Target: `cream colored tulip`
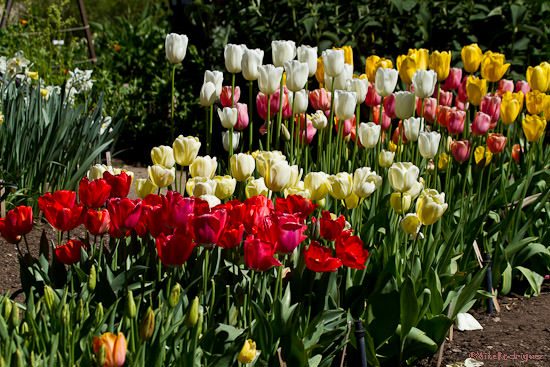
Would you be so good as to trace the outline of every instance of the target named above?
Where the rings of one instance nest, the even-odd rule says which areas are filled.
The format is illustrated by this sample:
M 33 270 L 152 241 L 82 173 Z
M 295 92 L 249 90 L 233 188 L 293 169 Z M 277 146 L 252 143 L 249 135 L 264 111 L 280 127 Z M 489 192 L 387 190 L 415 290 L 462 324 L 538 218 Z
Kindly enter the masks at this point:
M 236 180 L 232 177 L 228 175 L 223 176 L 215 176 L 212 180 L 216 182 L 215 191 L 215 196 L 222 200 L 226 199 L 232 196 L 235 190 L 236 184 Z
M 305 176 L 304 180 L 304 184 L 305 188 L 309 191 L 311 195 L 311 199 L 316 201 L 321 200 L 325 198 L 329 191 L 329 185 L 326 173 L 322 172 L 310 172 Z
M 417 181 L 419 173 L 419 169 L 413 164 L 409 162 L 399 162 L 392 164 L 388 171 L 388 176 L 391 187 L 396 191 L 401 192 L 405 192 L 411 188 Z
M 250 177 L 247 182 L 247 184 L 245 188 L 245 193 L 247 197 L 248 198 L 259 195 L 262 195 L 267 196 L 269 191 L 265 184 L 264 178 L 262 176 L 258 179 L 254 179 Z
M 353 177 L 353 185 L 352 190 L 354 194 L 361 198 L 366 198 L 370 196 L 377 188 L 379 188 L 382 182 L 382 178 L 373 171 L 368 167 L 362 167 L 355 170 Z
M 217 168 L 217 161 L 216 157 L 210 158 L 212 157 L 208 156 L 197 157 L 189 167 L 189 170 L 192 177 L 201 177 L 212 178 L 214 175 Z
M 352 192 L 353 180 L 352 175 L 347 172 L 340 172 L 339 174 L 333 175 L 328 176 L 329 192 L 334 198 L 338 200 L 342 200 L 349 196 Z
M 174 182 L 175 178 L 175 167 L 169 168 L 165 168 L 160 165 L 154 165 L 148 167 L 148 174 L 150 179 L 154 185 L 160 188 L 166 187 L 170 185 Z
M 390 167 L 393 163 L 395 152 L 390 151 L 386 150 L 383 149 L 380 153 L 378 159 L 379 165 L 382 167 L 386 168 Z
M 135 183 L 135 187 L 137 195 L 142 199 L 146 197 L 147 195 L 152 194 L 159 188 L 150 180 L 148 179 L 136 179 Z
M 175 140 L 173 144 L 173 150 L 174 158 L 177 163 L 182 166 L 189 166 L 196 158 L 200 148 L 201 144 L 198 138 L 189 136 L 185 137 L 183 135 L 179 135 Z
M 278 192 L 284 189 L 288 184 L 292 176 L 292 169 L 289 165 L 285 160 L 279 160 L 269 164 L 266 173 L 264 177 L 265 184 L 268 189 L 274 192 Z
M 154 147 L 151 151 L 151 158 L 154 164 L 163 166 L 165 168 L 171 168 L 175 165 L 175 161 L 172 147 L 161 145 L 162 146 Z
M 239 182 L 243 182 L 247 180 L 252 174 L 255 168 L 255 159 L 249 154 L 239 153 L 233 155 L 230 159 L 230 167 L 232 176 Z

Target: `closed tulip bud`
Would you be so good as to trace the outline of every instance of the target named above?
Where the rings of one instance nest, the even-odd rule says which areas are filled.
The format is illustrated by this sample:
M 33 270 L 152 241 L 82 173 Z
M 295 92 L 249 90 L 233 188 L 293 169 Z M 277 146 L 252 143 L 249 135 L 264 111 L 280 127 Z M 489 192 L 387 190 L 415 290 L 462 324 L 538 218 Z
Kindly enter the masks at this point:
M 16 306 L 18 305 L 14 303 L 12 308 L 11 309 L 9 320 L 9 324 L 12 328 L 16 329 L 19 324 L 20 319 L 19 316 L 19 308 Z
M 125 308 L 125 313 L 128 318 L 133 319 L 136 315 L 136 305 L 133 297 L 133 293 L 132 291 L 128 291 L 126 299 Z
M 441 135 L 437 132 L 431 131 L 433 132 L 420 132 L 418 139 L 418 145 L 421 156 L 427 159 L 433 159 L 436 155 L 438 151 Z
M 425 189 L 422 193 L 416 204 L 416 209 L 417 215 L 420 221 L 424 225 L 430 225 L 434 223 L 439 220 L 446 210 L 448 205 L 445 201 L 445 193 L 439 193 L 433 189 Z
M 170 308 L 175 308 L 178 304 L 179 303 L 182 289 L 179 283 L 177 283 L 172 286 L 169 296 L 168 301 Z
M 317 69 L 317 47 L 313 47 L 305 45 L 302 45 L 297 48 L 297 57 L 299 61 L 303 63 L 307 63 L 308 67 L 308 76 L 311 77 L 314 75 Z
M 141 341 L 145 341 L 151 338 L 154 332 L 155 328 L 155 316 L 153 310 L 149 307 L 148 311 L 147 311 L 146 315 L 141 324 L 139 333 Z
M 305 112 L 306 112 L 308 105 L 308 93 L 309 92 L 304 89 L 303 89 L 293 93 L 289 91 L 289 102 L 290 106 L 293 106 L 293 114 L 301 114 Z
M 356 98 L 356 92 L 349 92 L 341 90 L 337 90 L 335 93 L 335 113 L 336 117 L 340 120 L 346 120 L 350 118 L 354 115 L 356 103 L 355 104 Z
M 254 179 L 250 177 L 245 188 L 245 193 L 247 198 L 254 197 L 252 196 L 262 195 L 267 196 L 268 194 L 268 189 L 265 184 L 264 178 L 262 176 L 258 179 Z
M 345 172 L 340 172 L 339 174 L 333 175 L 328 176 L 329 190 L 331 196 L 338 200 L 342 200 L 349 196 L 352 192 L 353 178 L 349 173 Z
M 255 168 L 255 162 L 253 157 L 249 154 L 240 153 L 233 155 L 230 159 L 230 167 L 232 176 L 239 182 L 243 182 L 247 180 L 252 174 Z
M 388 176 L 391 187 L 396 191 L 401 192 L 405 192 L 411 188 L 417 180 L 419 173 L 419 169 L 413 164 L 409 162 L 399 162 L 393 164 L 388 171 Z
M 24 367 L 26 366 L 25 359 L 23 352 L 22 353 L 18 347 L 15 352 L 15 366 L 18 367 Z
M 220 119 L 222 126 L 227 129 L 231 129 L 232 128 L 236 125 L 237 121 L 238 112 L 236 108 L 226 107 L 222 108 L 224 109 L 218 109 L 218 115 Z
M 343 49 L 336 50 L 332 49 L 329 49 L 322 52 L 322 57 L 326 76 L 333 78 L 341 74 L 344 70 L 345 58 L 345 54 Z M 328 82 L 326 86 L 329 86 Z
M 439 155 L 438 164 L 438 169 L 441 171 L 446 170 L 448 166 L 449 160 L 450 159 L 448 154 L 446 153 L 442 153 Z
M 223 78 L 223 73 L 220 71 L 212 71 L 208 70 L 206 71 L 205 71 L 203 84 L 205 84 L 209 82 L 213 83 L 216 89 L 216 97 L 219 98 L 221 94 L 222 90 Z
M 188 38 L 186 35 L 182 35 L 171 33 L 166 36 L 165 44 L 166 54 L 167 59 L 172 63 L 175 64 L 181 63 L 185 57 L 188 43 Z
M 208 156 L 197 157 L 189 167 L 189 170 L 192 177 L 201 177 L 212 178 L 217 168 L 217 157 L 210 158 L 212 157 Z
M 520 144 L 514 144 L 514 145 L 512 148 L 512 156 L 514 160 L 518 163 L 520 162 L 520 156 L 522 155 L 523 151 L 523 150 Z
M 373 171 L 368 167 L 363 167 L 355 170 L 353 177 L 353 183 L 352 190 L 355 195 L 360 198 L 366 198 L 370 196 L 377 188 L 379 188 L 382 182 L 382 178 Z
M 536 90 L 532 91 L 528 91 L 525 97 L 525 102 L 527 109 L 530 114 L 537 115 L 541 114 L 543 111 L 544 100 L 546 96 L 546 94 Z
M 232 196 L 235 190 L 236 180 L 228 175 L 223 176 L 215 176 L 213 180 L 216 182 L 215 192 L 215 196 L 221 200 L 227 199 Z
M 407 213 L 401 222 L 401 226 L 403 230 L 406 234 L 413 235 L 418 233 L 420 229 L 421 225 L 421 223 L 416 214 L 417 213 Z
M 291 168 L 287 162 L 283 160 L 279 160 L 269 164 L 268 168 L 264 177 L 265 184 L 268 189 L 275 192 L 279 192 L 280 191 L 287 186 L 291 178 L 292 173 Z
M 63 325 L 70 328 L 70 313 L 69 306 L 68 304 L 64 304 L 63 309 L 62 307 L 61 317 Z
M 245 49 L 242 56 L 241 67 L 243 76 L 246 80 L 251 81 L 257 80 L 259 75 L 258 68 L 263 63 L 264 51 L 260 49 Z
M 357 132 L 361 145 L 366 148 L 374 148 L 378 144 L 380 136 L 381 126 L 376 124 L 373 122 L 366 123 L 362 123 L 360 124 Z
M 285 62 L 284 67 L 286 74 L 286 86 L 290 91 L 295 92 L 300 90 L 304 88 L 308 78 L 308 64 L 301 62 L 297 60 L 292 60 Z
M 344 64 L 343 70 L 338 76 L 332 77 L 325 75 L 325 81 L 327 86 L 329 86 L 335 90 L 346 90 L 347 86 L 347 82 L 353 78 L 353 67 L 348 64 Z
M 410 208 L 412 199 L 410 195 L 406 193 L 400 194 L 402 193 L 395 192 L 391 194 L 390 199 L 390 205 L 395 212 L 400 215 L 407 211 Z
M 230 141 L 229 143 L 230 133 L 232 133 L 228 130 L 223 132 L 222 133 L 222 144 L 225 151 L 229 152 Z M 233 134 L 232 141 L 233 149 L 234 151 L 238 148 L 240 140 L 240 133 L 237 131 L 233 131 L 232 136 Z
M 430 55 L 429 64 L 429 68 L 434 71 L 437 75 L 437 80 L 441 82 L 445 80 L 448 77 L 450 69 L 451 53 L 450 51 L 438 52 L 440 51 L 435 51 Z
M 88 281 L 87 285 L 89 290 L 92 292 L 94 291 L 96 286 L 97 280 L 97 274 L 95 264 L 92 264 L 91 268 L 90 269 Z
M 136 179 L 135 184 L 136 194 L 142 199 L 146 197 L 146 196 L 155 192 L 158 188 L 151 180 L 147 179 Z
M 320 200 L 325 198 L 328 193 L 329 189 L 329 184 L 327 174 L 323 172 L 310 172 L 305 176 L 304 180 L 304 184 L 305 188 L 310 192 L 311 196 L 311 200 Z
M 148 174 L 150 179 L 154 185 L 160 188 L 166 187 L 170 185 L 174 182 L 175 178 L 175 168 L 173 167 L 168 169 L 160 165 L 148 166 Z
M 49 311 L 50 310 L 51 311 L 53 306 L 57 303 L 57 296 L 54 291 L 50 286 L 46 285 L 44 288 L 44 300 Z
M 483 54 L 476 42 L 472 44 L 467 46 L 462 47 L 461 55 L 464 67 L 467 72 L 471 74 L 475 73 L 478 69 L 480 65 L 481 61 L 483 57 Z
M 548 85 L 550 81 L 550 66 L 547 62 L 542 64 L 535 67 L 528 66 L 526 73 L 526 78 L 532 90 L 537 90 L 541 92 L 546 92 L 548 89 Z
M 482 136 L 486 133 L 490 126 L 491 121 L 491 117 L 488 115 L 480 111 L 478 111 L 475 116 L 473 123 L 471 125 L 471 132 L 476 135 L 481 136 Z
M 20 332 L 20 334 L 24 336 L 24 335 L 28 334 L 30 330 L 28 325 L 27 322 L 23 322 L 21 325 Z M 2 367 L 2 365 L 0 362 L 0 367 Z
M 452 144 L 454 141 L 452 137 L 450 136 L 448 136 L 445 142 L 445 152 L 450 153 L 451 153 L 452 148 Z
M 97 326 L 103 322 L 104 312 L 103 306 L 101 302 L 99 302 L 96 307 L 95 312 L 95 322 Z
M 477 78 L 474 76 L 469 76 L 467 80 L 466 87 L 467 94 L 469 102 L 475 106 L 479 106 L 481 102 L 482 97 L 486 94 L 487 90 L 487 81 L 484 79 Z
M 414 90 L 415 95 L 420 98 L 425 98 L 433 95 L 438 76 L 433 70 L 417 70 L 412 77 L 412 83 Z
M 417 141 L 419 136 L 420 131 L 424 130 L 424 118 L 415 117 L 410 117 L 410 118 L 403 120 L 403 127 L 405 136 L 408 141 Z
M 296 54 L 296 47 L 294 41 L 274 40 L 271 44 L 272 50 L 272 54 L 273 64 L 277 67 L 283 67 L 286 62 L 291 60 L 295 58 Z
M 196 296 L 193 300 L 185 318 L 185 323 L 187 327 L 192 328 L 197 324 L 199 316 L 199 298 Z
M 190 137 L 192 136 L 184 137 L 183 135 L 179 135 L 176 139 L 173 144 L 173 149 L 175 161 L 182 166 L 189 166 L 196 158 L 201 145 L 200 140 L 196 137 Z
M 451 146 L 451 150 L 452 154 L 456 161 L 462 163 L 469 159 L 470 154 L 471 144 L 468 140 L 461 139 L 461 140 L 454 141 Z
M 509 68 L 510 64 L 505 64 L 505 55 L 498 53 L 494 53 L 491 51 L 486 51 L 483 56 L 481 63 L 481 77 L 491 82 L 498 82 L 504 75 Z
M 544 132 L 546 127 L 546 120 L 537 115 L 526 115 L 522 122 L 523 130 L 526 137 L 529 142 L 535 142 L 539 140 Z
M 415 97 L 414 93 L 405 91 L 394 92 L 395 98 L 395 114 L 397 118 L 401 119 L 405 119 L 409 118 L 413 115 L 415 106 Z
M 234 125 L 234 130 L 241 131 L 248 127 L 249 121 L 248 108 L 247 104 L 241 103 L 237 103 L 236 102 L 235 107 L 236 108 L 238 113 L 237 122 L 235 126 Z
M 367 79 L 355 78 L 353 79 L 348 79 L 346 87 L 347 91 L 356 93 L 356 104 L 360 104 L 364 102 L 368 91 L 369 83 Z
M 251 339 L 247 339 L 249 340 L 246 340 L 241 350 L 238 355 L 238 358 L 237 358 L 240 363 L 247 364 L 252 363 L 257 357 L 260 353 L 261 351 L 257 350 L 256 347 L 256 343 Z
M 151 150 L 151 158 L 154 164 L 163 166 L 165 168 L 171 168 L 175 165 L 175 161 L 172 147 L 161 145 L 161 146 L 155 147 Z
M 393 163 L 394 155 L 395 157 L 395 152 L 389 151 L 383 149 L 380 153 L 378 157 L 378 162 L 380 166 L 386 168 L 390 167 Z
M 241 72 L 241 65 L 243 53 L 246 46 L 242 45 L 231 44 L 227 44 L 224 49 L 224 53 L 225 63 L 226 69 L 231 73 L 237 73 Z
M 316 113 L 311 116 L 311 120 L 314 128 L 320 130 L 320 129 L 324 129 L 327 127 L 328 121 L 328 120 L 324 112 L 320 110 L 319 109 Z
M 376 72 L 375 87 L 376 93 L 382 97 L 386 97 L 392 94 L 395 88 L 397 82 L 398 74 L 397 70 L 393 69 L 387 69 L 380 67 Z
M 261 92 L 267 95 L 271 95 L 275 93 L 279 86 L 283 71 L 283 67 L 276 67 L 273 65 L 270 64 L 258 66 L 258 74 L 259 72 L 258 81 L 258 86 Z

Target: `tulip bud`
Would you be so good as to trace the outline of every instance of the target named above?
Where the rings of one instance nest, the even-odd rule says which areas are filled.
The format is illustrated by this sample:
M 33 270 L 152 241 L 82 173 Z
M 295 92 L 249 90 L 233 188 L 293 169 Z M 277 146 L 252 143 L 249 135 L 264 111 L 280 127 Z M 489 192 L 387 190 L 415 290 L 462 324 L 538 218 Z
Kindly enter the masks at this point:
M 139 335 L 140 335 L 140 340 L 145 341 L 151 338 L 154 332 L 155 328 L 155 316 L 153 311 L 149 306 L 149 308 L 143 321 L 140 327 Z
M 167 59 L 172 63 L 175 64 L 181 63 L 185 57 L 188 43 L 188 37 L 185 35 L 180 35 L 175 33 L 171 33 L 166 36 L 165 44 L 166 54 Z
M 125 313 L 126 315 L 129 319 L 133 319 L 136 315 L 136 305 L 133 297 L 133 293 L 132 291 L 128 291 L 126 299 L 125 309 Z
M 70 313 L 69 306 L 67 303 L 63 305 L 61 316 L 62 316 L 62 321 L 63 325 L 70 328 Z M 77 314 L 77 319 L 80 320 L 84 320 L 80 318 L 79 318 Z
M 76 316 L 78 320 L 83 320 L 87 319 L 88 315 L 87 303 L 85 307 L 85 305 L 82 299 L 80 299 L 76 310 Z
M 180 300 L 181 290 L 182 290 L 180 285 L 178 284 L 180 283 L 176 283 L 172 288 L 169 295 L 168 303 L 170 307 L 171 308 L 175 308 L 178 304 Z
M 107 363 L 107 345 L 104 343 L 102 343 L 99 348 L 97 356 L 97 361 L 99 366 L 105 366 Z
M 92 292 L 95 290 L 97 280 L 97 276 L 95 264 L 92 264 L 91 268 L 90 269 L 88 283 L 87 285 L 89 290 Z
M 101 302 L 99 302 L 96 307 L 95 312 L 95 319 L 96 325 L 100 325 L 98 324 L 102 323 L 104 315 L 104 311 L 103 306 Z
M 389 151 L 383 149 L 380 153 L 378 159 L 378 161 L 380 166 L 386 168 L 390 167 L 393 163 L 394 155 L 395 157 L 395 152 Z
M 21 324 L 20 333 L 23 336 L 29 333 L 29 329 L 30 330 L 28 325 L 27 322 L 24 322 Z M 0 367 L 1 367 L 1 363 L 0 362 Z
M 187 166 L 191 165 L 197 156 L 198 152 L 200 148 L 201 144 L 198 138 L 189 136 L 187 138 L 182 135 L 177 137 L 173 144 L 173 149 L 175 161 L 182 166 Z
M 144 198 L 148 195 L 154 193 L 158 188 L 151 180 L 147 179 L 136 179 L 135 183 L 135 187 L 137 195 L 142 199 Z
M 243 54 L 242 59 L 242 73 L 244 78 L 249 81 L 257 80 L 259 75 L 258 70 L 258 66 L 262 65 L 264 55 L 264 51 L 260 49 L 246 49 Z
M 17 328 L 17 327 L 19 324 L 20 319 L 19 314 L 19 309 L 15 303 L 14 304 L 11 310 L 9 321 L 10 326 L 13 328 Z
M 403 120 L 403 126 L 405 137 L 410 141 L 417 141 L 419 136 L 420 131 L 424 129 L 424 118 L 415 117 L 410 117 L 410 118 Z
M 8 320 L 9 316 L 10 317 L 12 309 L 12 301 L 5 297 L 3 299 L 3 313 L 2 315 L 4 320 Z
M 57 297 L 54 290 L 49 286 L 47 284 L 44 288 L 44 298 L 47 308 L 51 311 L 55 301 Z
M 195 326 L 197 324 L 199 316 L 199 298 L 195 297 L 193 300 L 191 305 L 185 318 L 185 323 L 187 327 L 191 328 Z
M 283 124 L 281 126 L 281 134 L 285 141 L 290 141 L 291 138 L 290 133 L 287 127 Z
M 17 348 L 15 354 L 15 358 L 16 363 L 15 366 L 18 367 L 25 367 L 26 365 L 23 353 L 21 352 L 19 348 Z
M 235 74 L 241 72 L 242 64 L 241 66 L 242 61 L 243 53 L 246 46 L 242 45 L 231 44 L 227 44 L 224 49 L 224 56 L 226 69 L 231 73 Z
M 154 164 L 163 166 L 165 168 L 172 168 L 175 164 L 174 156 L 172 147 L 161 145 L 162 146 L 154 147 L 151 151 L 151 158 Z

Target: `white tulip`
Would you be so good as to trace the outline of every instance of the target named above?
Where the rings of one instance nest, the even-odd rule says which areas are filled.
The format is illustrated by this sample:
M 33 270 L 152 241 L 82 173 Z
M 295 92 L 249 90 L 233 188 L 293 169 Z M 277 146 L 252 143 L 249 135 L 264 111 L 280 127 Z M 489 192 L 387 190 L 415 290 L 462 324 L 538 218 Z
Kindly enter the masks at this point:
M 218 97 L 216 94 L 216 87 L 211 81 L 204 83 L 201 88 L 200 95 L 200 104 L 205 107 L 212 106 L 215 102 Z
M 348 81 L 353 79 L 353 66 L 348 64 L 344 64 L 343 71 L 338 75 L 334 77 L 329 76 L 325 72 L 325 85 L 330 86 L 334 86 L 334 90 L 346 90 Z M 334 79 L 334 84 L 332 83 Z
M 341 90 L 336 90 L 335 93 L 335 109 L 334 107 L 336 117 L 342 122 L 350 118 L 354 115 L 356 104 L 356 92 L 349 92 Z
M 243 77 L 249 81 L 257 80 L 259 75 L 258 66 L 262 65 L 264 55 L 264 51 L 260 49 L 246 49 L 243 54 L 242 59 L 242 65 L 241 65 Z
M 217 98 L 219 98 L 221 94 L 222 90 L 223 77 L 223 73 L 221 71 L 213 70 L 215 71 L 206 70 L 204 76 L 204 82 L 202 83 L 212 82 L 214 85 L 216 89 L 216 94 Z
M 287 161 L 279 160 L 270 165 L 267 170 L 266 174 L 264 177 L 265 184 L 268 189 L 275 192 L 281 191 L 283 189 L 287 186 L 292 176 L 292 170 Z
M 412 84 L 414 88 L 414 92 L 417 97 L 422 98 L 430 97 L 433 95 L 436 83 L 437 83 L 437 73 L 432 70 L 417 70 L 412 77 Z
M 226 69 L 231 73 L 237 73 L 241 72 L 242 66 L 242 58 L 244 50 L 247 47 L 243 45 L 227 44 L 224 49 L 224 53 L 225 63 Z
M 311 77 L 315 74 L 317 67 L 317 47 L 313 47 L 305 45 L 302 45 L 297 48 L 297 57 L 299 61 L 308 64 L 308 76 Z
M 368 79 L 352 78 L 347 81 L 346 87 L 347 91 L 356 92 L 356 104 L 360 104 L 364 102 L 368 91 L 369 84 Z
M 371 170 L 370 167 L 363 167 L 355 170 L 353 177 L 353 182 L 352 191 L 360 198 L 365 198 L 370 196 L 376 189 L 380 187 L 382 180 L 381 176 L 377 175 L 377 173 Z
M 241 182 L 246 181 L 252 174 L 255 168 L 255 161 L 251 154 L 238 153 L 233 155 L 230 159 L 230 167 L 232 176 L 238 181 Z
M 220 119 L 221 123 L 224 128 L 229 129 L 233 128 L 236 124 L 238 116 L 238 113 L 237 108 L 233 107 L 233 108 L 229 107 L 225 107 L 221 109 L 218 108 L 218 115 Z
M 228 130 L 224 132 L 222 132 L 222 142 L 224 150 L 225 150 L 229 152 L 229 148 L 230 144 L 229 141 L 230 135 L 230 131 Z M 238 131 L 233 131 L 233 136 L 232 140 L 233 150 L 234 151 L 237 149 L 240 141 L 240 132 Z
M 261 92 L 267 95 L 271 95 L 279 88 L 281 79 L 282 78 L 283 68 L 281 67 L 276 67 L 271 64 L 258 66 L 258 74 L 259 72 L 258 81 L 258 86 Z
M 378 144 L 381 130 L 381 126 L 376 124 L 373 122 L 366 123 L 360 123 L 357 133 L 360 141 L 361 145 L 366 148 L 374 148 Z
M 192 177 L 201 177 L 212 178 L 217 168 L 217 158 L 213 157 L 208 156 L 200 156 L 195 158 L 189 167 L 189 172 Z
M 422 156 L 427 159 L 433 159 L 436 155 L 438 151 L 441 135 L 437 132 L 434 131 L 430 132 L 420 132 L 418 139 L 418 143 L 419 151 Z
M 295 92 L 304 88 L 308 78 L 308 65 L 297 60 L 293 60 L 285 62 L 284 67 L 286 74 L 286 85 L 289 90 Z
M 328 49 L 322 52 L 323 63 L 325 68 L 325 72 L 327 76 L 332 77 L 332 78 L 337 76 L 344 71 L 345 58 L 344 49 L 336 50 Z
M 295 58 L 296 54 L 296 46 L 294 41 L 275 40 L 271 42 L 272 50 L 272 54 L 273 64 L 278 67 L 283 67 L 286 62 L 291 60 Z
M 424 127 L 424 119 L 419 117 L 410 117 L 410 118 L 403 120 L 403 126 L 405 137 L 410 141 L 417 141 L 420 132 Z
M 180 35 L 175 33 L 171 33 L 166 36 L 165 43 L 166 56 L 169 61 L 174 64 L 181 63 L 185 57 L 188 43 L 188 37 L 185 35 Z
M 328 120 L 323 110 L 317 110 L 311 117 L 312 124 L 314 128 L 318 130 L 326 128 L 328 123 Z
M 398 78 L 398 71 L 394 69 L 385 68 L 379 67 L 377 71 L 376 70 L 375 87 L 376 93 L 382 97 L 386 97 L 392 94 L 396 86 Z
M 395 152 L 389 151 L 383 149 L 380 153 L 378 159 L 379 165 L 382 167 L 387 168 L 391 166 L 392 165 L 395 154 Z
M 394 93 L 395 97 L 395 114 L 399 119 L 403 120 L 409 118 L 413 115 L 415 107 L 415 97 L 414 93 L 405 91 L 399 91 Z
M 393 164 L 388 170 L 388 176 L 391 187 L 396 191 L 403 193 L 407 191 L 413 187 L 417 181 L 419 173 L 419 168 L 409 162 L 398 162 Z
M 308 105 L 309 101 L 308 97 L 309 93 L 304 89 L 302 89 L 293 93 L 289 91 L 289 102 L 292 109 L 293 107 L 293 114 L 300 114 L 306 112 Z

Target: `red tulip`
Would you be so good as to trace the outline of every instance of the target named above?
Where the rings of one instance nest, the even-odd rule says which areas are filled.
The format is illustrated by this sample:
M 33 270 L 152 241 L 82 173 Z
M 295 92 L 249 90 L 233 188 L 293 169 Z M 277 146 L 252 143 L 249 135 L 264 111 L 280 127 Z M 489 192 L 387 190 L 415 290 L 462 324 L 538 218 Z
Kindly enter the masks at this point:
M 447 128 L 450 134 L 455 135 L 460 134 L 463 132 L 466 115 L 466 112 L 461 110 L 455 109 L 451 109 L 448 119 L 447 124 Z
M 365 269 L 365 263 L 369 255 L 368 251 L 363 248 L 363 241 L 357 236 L 352 234 L 351 229 L 346 231 L 343 231 L 336 241 L 335 248 L 337 257 L 342 261 L 343 265 L 352 268 L 361 270 Z
M 329 211 L 323 211 L 320 221 L 320 233 L 321 237 L 327 240 L 336 240 L 340 234 L 343 230 L 345 226 L 346 221 L 344 216 L 340 215 L 337 219 L 333 220 Z
M 191 214 L 189 215 L 188 224 L 193 238 L 198 245 L 213 245 L 217 243 L 219 238 L 225 227 L 227 220 L 227 212 L 225 208 L 218 208 L 220 209 L 215 209 L 211 212 L 200 215 Z
M 467 92 L 466 90 L 466 86 L 467 80 L 469 76 L 467 75 L 465 76 L 464 76 L 460 85 L 459 86 L 458 91 L 458 95 L 457 100 L 461 101 L 462 102 L 467 102 L 468 100 Z
M 225 249 L 229 249 L 238 247 L 243 237 L 244 232 L 244 228 L 243 224 L 239 224 L 235 226 L 227 226 L 221 235 L 218 242 L 219 246 Z
M 134 228 L 137 224 L 140 218 L 142 209 L 140 199 L 133 200 L 126 198 L 112 198 L 107 203 L 107 209 L 108 209 L 113 227 L 118 230 L 128 230 Z
M 394 144 L 398 144 L 399 142 L 399 136 L 401 133 L 401 142 L 403 143 L 407 143 L 408 141 L 404 132 L 403 125 L 402 121 L 400 121 L 397 128 L 394 131 L 392 137 L 392 141 Z
M 517 81 L 515 87 L 515 91 L 516 93 L 520 91 L 522 92 L 524 96 L 527 95 L 525 94 L 531 90 L 531 88 L 527 81 L 521 80 L 519 81 Z
M 105 179 L 97 179 L 90 182 L 86 176 L 81 181 L 79 187 L 79 196 L 80 200 L 86 207 L 95 209 L 99 208 L 103 206 L 110 195 L 111 187 Z
M 312 90 L 309 94 L 309 100 L 312 107 L 316 110 L 321 110 L 325 111 L 330 110 L 331 104 L 331 93 L 322 87 L 321 89 Z
M 462 69 L 460 68 L 450 68 L 449 70 L 449 74 L 445 81 L 441 87 L 444 91 L 448 91 L 457 89 L 460 86 L 462 77 Z
M 487 146 L 489 150 L 491 153 L 496 154 L 502 152 L 505 146 L 507 139 L 508 138 L 501 134 L 491 133 L 489 133 L 487 139 Z
M 487 114 L 480 111 L 478 111 L 475 116 L 474 119 L 473 123 L 471 125 L 471 132 L 476 135 L 481 136 L 482 136 L 486 133 L 490 126 L 491 121 L 491 117 Z
M 244 242 L 244 259 L 247 266 L 252 269 L 258 271 L 265 271 L 274 266 L 281 266 L 280 261 L 274 258 L 275 248 L 271 243 L 263 241 L 250 234 Z
M 451 107 L 447 106 L 443 106 L 441 105 L 436 108 L 437 122 L 442 126 L 447 126 L 450 117 L 451 111 Z
M 384 112 L 391 118 L 396 118 L 395 111 L 395 96 L 392 92 L 392 94 L 384 98 L 383 101 Z
M 33 217 L 32 208 L 28 206 L 20 206 L 7 212 L 6 218 L 0 218 L 0 231 L 3 237 L 10 243 L 18 243 L 23 235 L 31 231 L 33 227 Z
M 81 248 L 84 247 L 84 243 L 79 240 L 73 239 L 68 241 L 65 245 L 56 246 L 55 251 L 56 256 L 59 261 L 64 264 L 69 265 L 73 264 L 80 261 L 81 255 Z
M 501 99 L 498 97 L 493 97 L 488 94 L 482 98 L 480 105 L 480 111 L 490 116 L 490 122 L 497 122 L 499 118 L 500 114 Z
M 165 206 L 156 206 L 146 210 L 142 210 L 142 216 L 144 215 L 143 213 L 146 212 L 147 222 L 147 227 L 152 237 L 157 238 L 162 234 L 167 235 L 173 233 L 174 227 L 170 226 L 170 213 Z
M 238 114 L 237 122 L 235 126 L 234 125 L 234 129 L 240 131 L 248 127 L 249 123 L 249 119 L 248 108 L 247 104 L 241 103 L 236 103 L 235 107 L 237 108 Z
M 2 236 L 8 243 L 17 244 L 21 239 L 21 235 L 17 232 L 15 227 L 13 225 L 8 219 L 9 218 L 0 218 L 0 232 Z
M 269 238 L 275 245 L 275 249 L 277 253 L 288 254 L 292 253 L 294 250 L 301 242 L 308 237 L 303 234 L 307 228 L 307 226 L 300 223 L 299 218 L 291 214 L 276 213 L 270 216 L 270 234 Z
M 241 218 L 247 233 L 252 233 L 254 227 L 258 227 L 260 225 L 264 218 L 268 216 L 273 210 L 273 202 L 262 195 L 259 195 L 246 199 L 244 203 L 245 207 L 244 214 L 245 215 Z
M 336 271 L 342 264 L 341 260 L 332 256 L 332 252 L 329 248 L 321 246 L 317 241 L 312 241 L 308 248 L 304 248 L 304 258 L 306 267 L 311 270 L 315 272 L 329 272 Z
M 456 160 L 461 163 L 465 162 L 469 158 L 470 154 L 471 144 L 468 140 L 461 139 L 461 140 L 454 141 L 451 146 L 451 151 L 455 160 Z
M 127 197 L 129 192 L 132 181 L 132 176 L 129 175 L 124 171 L 117 175 L 113 175 L 107 171 L 103 172 L 103 177 L 111 187 L 110 198 L 123 198 Z
M 88 209 L 85 215 L 84 220 L 84 224 L 86 228 L 91 234 L 96 235 L 102 235 L 109 231 L 111 225 L 109 213 L 107 209 L 104 209 L 99 211 L 91 209 Z
M 385 131 L 386 130 L 388 129 L 391 124 L 391 119 L 387 114 L 385 110 L 383 110 L 382 113 L 382 120 L 381 129 Z M 379 106 L 375 106 L 374 108 L 373 106 L 373 119 L 375 124 L 380 125 L 380 108 Z
M 376 93 L 374 83 L 370 82 L 369 81 L 369 86 L 367 92 L 366 99 L 365 97 L 365 102 L 368 106 L 372 107 L 379 106 L 381 102 L 381 96 Z
M 231 107 L 232 103 L 231 104 L 232 90 L 232 86 L 224 86 L 221 93 L 220 97 L 220 101 L 223 107 Z M 236 85 L 234 92 L 233 101 L 233 105 L 237 104 L 239 100 L 240 96 L 240 87 Z
M 49 223 L 57 229 L 63 231 L 68 231 L 73 229 L 82 223 L 83 217 L 85 213 L 82 204 L 77 204 L 75 201 L 77 192 L 64 190 L 60 190 L 53 193 L 54 194 L 48 193 L 39 197 L 39 207 L 44 213 L 45 217 Z
M 298 217 L 302 223 L 303 223 L 308 216 L 318 207 L 318 204 L 314 204 L 311 200 L 304 198 L 298 195 L 290 195 L 285 198 L 277 198 L 275 205 L 275 211 L 285 213 L 292 214 Z
M 186 233 L 182 233 L 177 230 L 173 234 L 167 236 L 161 233 L 156 240 L 157 249 L 159 257 L 163 265 L 170 266 L 180 266 L 188 260 L 193 250 L 195 245 L 192 240 L 191 236 L 187 235 Z
M 523 154 L 523 150 L 520 144 L 514 144 L 514 146 L 512 148 L 512 156 L 514 160 L 518 163 L 520 162 L 520 156 Z

